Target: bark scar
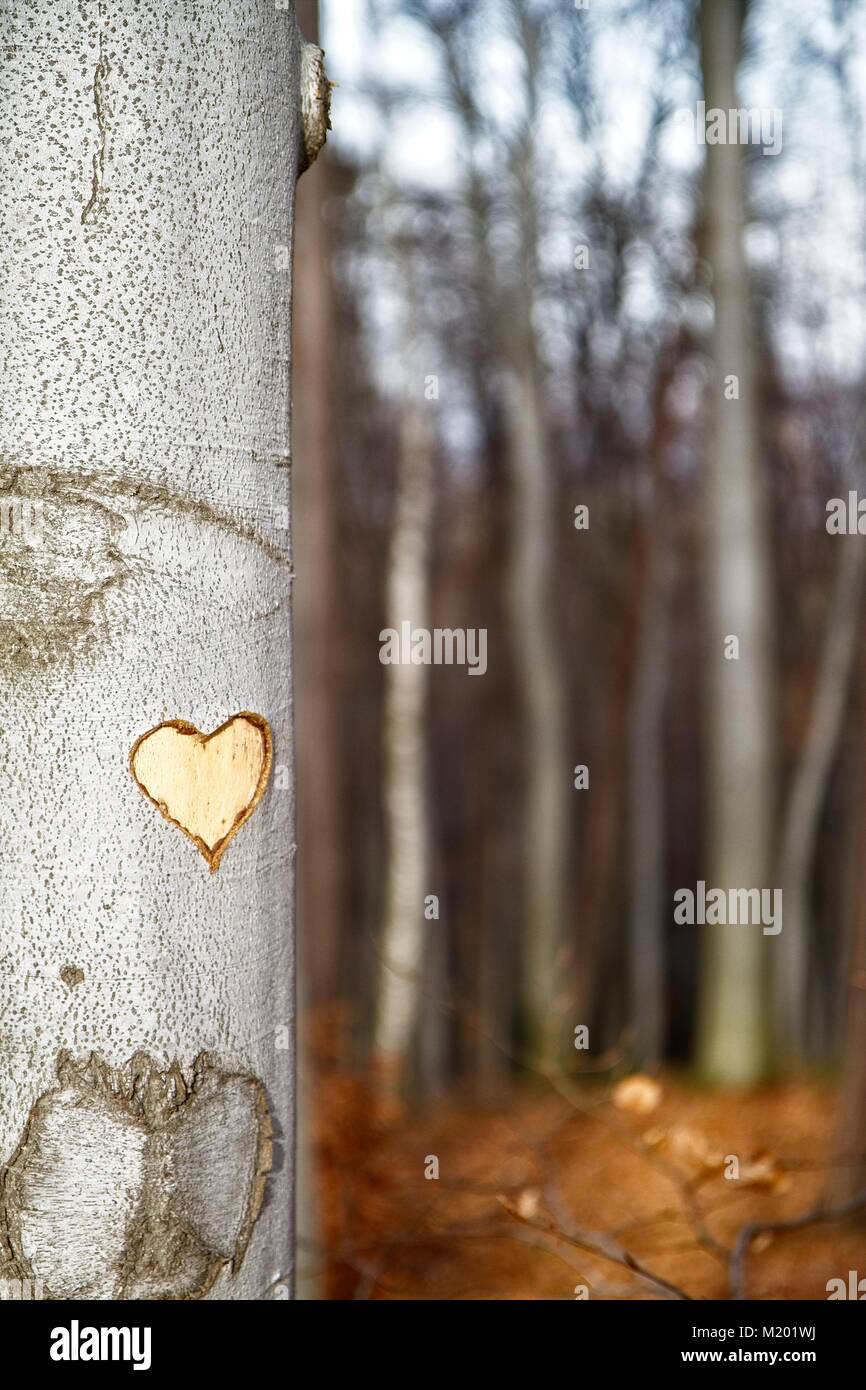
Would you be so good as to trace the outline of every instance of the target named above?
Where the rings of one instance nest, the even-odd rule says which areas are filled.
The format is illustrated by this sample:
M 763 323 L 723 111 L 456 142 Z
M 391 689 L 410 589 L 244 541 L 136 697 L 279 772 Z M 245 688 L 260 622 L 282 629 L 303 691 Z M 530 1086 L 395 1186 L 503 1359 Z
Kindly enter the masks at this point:
M 0 1168 L 0 1278 L 40 1280 L 48 1299 L 195 1300 L 205 1296 L 222 1272 L 238 1273 L 262 1205 L 266 1180 L 272 1164 L 272 1127 L 263 1084 L 253 1075 L 222 1071 L 211 1055 L 200 1053 L 188 1075 L 176 1063 L 164 1069 L 145 1052 L 136 1053 L 126 1065 L 115 1069 L 94 1053 L 79 1063 L 65 1050 L 57 1056 L 58 1086 L 39 1097 L 30 1112 L 18 1147 L 9 1164 Z
M 81 223 L 86 226 L 96 216 L 100 209 L 104 187 L 104 177 L 107 135 L 104 100 L 104 90 L 110 69 L 104 49 L 104 35 L 100 30 L 99 41 L 99 56 L 95 69 L 93 89 L 98 138 L 97 148 L 92 157 L 92 178 L 91 195 L 81 214 Z

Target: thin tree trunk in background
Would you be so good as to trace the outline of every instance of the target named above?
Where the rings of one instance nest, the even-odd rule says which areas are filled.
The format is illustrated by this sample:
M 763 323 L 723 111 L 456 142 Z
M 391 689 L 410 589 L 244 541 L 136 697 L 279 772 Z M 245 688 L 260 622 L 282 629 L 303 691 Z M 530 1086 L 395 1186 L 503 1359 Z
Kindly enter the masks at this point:
M 831 1199 L 835 1202 L 844 1202 L 866 1187 L 866 1066 L 863 1059 L 866 1055 L 866 885 L 861 871 L 861 891 L 854 908 L 855 919 L 851 958 L 846 980 L 846 994 L 847 1018 L 843 1052 L 844 1067 L 840 1089 L 836 1141 L 832 1152 L 840 1157 L 831 1182 Z M 861 854 L 860 865 L 866 862 Z
M 644 611 L 639 640 L 638 665 L 631 730 L 630 843 L 632 893 L 629 914 L 631 930 L 630 966 L 631 980 L 629 1016 L 635 1028 L 635 1053 L 641 1065 L 662 1060 L 665 1037 L 665 913 L 664 900 L 666 840 L 664 733 L 665 708 L 670 676 L 669 664 L 674 565 L 668 546 L 670 541 L 669 519 L 663 513 L 665 502 L 654 499 L 651 525 L 655 526 Z
M 502 430 L 511 498 L 510 550 L 502 567 L 508 567 L 507 598 L 525 737 L 526 794 L 522 817 L 522 918 L 518 994 L 527 1051 L 537 1063 L 548 1065 L 564 1056 L 564 1022 L 555 1020 L 562 982 L 572 986 L 561 954 L 565 923 L 568 795 L 571 784 L 565 720 L 565 688 L 554 623 L 555 479 L 533 315 L 538 269 L 538 205 L 535 150 L 541 53 L 539 23 L 522 5 L 510 0 L 510 16 L 526 65 L 524 126 L 508 161 L 513 180 L 512 197 L 520 212 L 519 282 L 512 297 L 499 278 L 491 242 L 494 217 L 477 151 L 493 127 L 479 100 L 472 55 L 467 56 L 469 7 L 463 11 L 464 24 L 441 24 L 436 31 L 442 44 L 451 100 L 462 121 L 467 167 L 465 198 L 474 240 L 472 282 L 480 321 L 494 344 L 496 356 L 505 366 L 497 425 Z M 513 1010 L 507 973 L 501 964 L 500 918 L 493 909 L 502 875 L 512 873 L 513 859 L 494 837 L 489 855 L 491 919 L 485 919 L 481 980 L 481 1089 L 492 1094 L 500 1081 Z M 489 375 L 477 360 L 473 365 L 476 397 L 482 410 L 490 390 Z
M 539 1065 L 553 1065 L 562 1054 L 564 1021 L 558 1017 L 557 998 L 562 982 L 557 973 L 564 929 L 568 791 L 571 785 L 564 719 L 564 694 L 551 615 L 553 600 L 552 568 L 555 545 L 553 518 L 553 479 L 540 386 L 533 361 L 527 359 L 506 380 L 507 449 L 514 487 L 513 548 L 510 593 L 519 678 L 524 705 L 527 789 L 524 813 L 524 1005 L 528 1052 Z
M 842 1018 L 841 1041 L 842 1071 L 838 1093 L 834 1141 L 831 1151 L 837 1161 L 827 1183 L 827 1200 L 832 1204 L 844 1202 L 866 1187 L 866 856 L 862 853 L 866 830 L 866 760 L 861 751 L 850 795 L 851 814 L 848 829 L 848 863 L 847 906 L 839 1004 Z M 866 649 L 861 642 L 859 651 L 855 719 L 861 722 L 866 701 Z
M 805 743 L 791 782 L 781 836 L 780 869 L 784 908 L 784 928 L 779 938 L 775 978 L 777 1024 L 785 1065 L 791 1068 L 807 1054 L 807 1040 L 804 1034 L 809 981 L 809 937 L 812 872 L 821 813 L 833 764 L 838 751 L 860 625 L 866 556 L 859 536 L 836 538 L 841 550 Z
M 674 429 L 668 395 L 685 347 L 679 336 L 661 361 L 655 394 L 654 424 L 646 479 L 649 492 L 639 540 L 642 556 L 637 583 L 642 610 L 636 639 L 637 653 L 630 724 L 629 801 L 630 922 L 628 1016 L 634 1027 L 634 1053 L 639 1065 L 662 1061 L 665 1036 L 665 914 L 663 900 L 667 850 L 664 741 L 664 717 L 670 681 L 671 610 L 675 583 L 676 538 L 672 499 L 666 475 L 667 453 Z
M 625 822 L 628 809 L 629 742 L 624 735 L 635 696 L 641 610 L 646 572 L 642 555 L 636 550 L 630 555 L 629 576 L 623 587 L 621 603 L 611 610 L 609 651 L 602 666 L 604 689 L 610 692 L 600 713 L 596 749 L 592 762 L 592 813 L 587 815 L 581 855 L 579 938 L 579 952 L 573 986 L 573 1022 L 589 1024 L 595 1019 L 602 1030 L 594 1045 L 603 1048 L 613 1043 L 621 1030 L 618 1015 L 610 1026 L 611 1013 L 620 1014 L 618 1006 L 612 1011 L 604 987 L 605 973 L 610 964 L 608 924 L 611 920 L 612 904 L 627 849 Z
M 733 143 L 706 146 L 705 218 L 707 255 L 713 274 L 714 304 L 712 406 L 708 429 L 705 500 L 705 543 L 707 569 L 709 720 L 707 885 L 724 889 L 772 889 L 775 783 L 773 683 L 774 637 L 770 528 L 758 422 L 749 283 L 743 243 L 745 224 L 742 147 Z M 698 1031 L 698 1066 L 707 1079 L 721 1083 L 753 1083 L 765 1075 L 769 1064 L 767 946 L 760 925 L 697 926 L 705 938 Z M 701 7 L 701 51 L 706 107 L 730 111 L 738 107 L 736 79 L 746 6 L 739 0 L 703 0 Z M 725 378 L 733 374 L 739 379 L 739 400 L 724 399 Z M 739 659 L 725 659 L 724 643 L 731 634 L 739 639 Z
M 661 1062 L 664 1048 L 665 1003 L 664 904 L 666 833 L 664 718 L 669 679 L 671 608 L 673 596 L 674 566 L 669 505 L 660 477 L 651 478 L 652 497 L 643 523 L 648 554 L 630 730 L 629 827 L 630 884 L 629 1017 L 635 1031 L 634 1052 L 639 1065 Z
M 487 762 L 482 785 L 473 795 L 479 807 L 482 849 L 478 865 L 479 935 L 478 1016 L 471 1021 L 477 1067 L 478 1095 L 487 1100 L 500 1095 L 511 1070 L 507 1048 L 518 987 L 508 963 L 499 898 L 515 863 L 502 845 L 497 802 L 502 793 L 502 752 L 497 747 L 497 734 L 507 696 L 504 684 L 507 679 L 501 667 L 485 674 L 483 696 Z M 490 637 L 502 633 L 508 622 L 507 606 L 509 469 L 502 450 L 502 409 L 490 385 L 488 363 L 476 354 L 470 365 L 476 409 L 485 426 L 477 528 L 483 552 L 485 602 L 490 613 Z M 459 30 L 447 29 L 443 37 L 453 103 L 463 123 L 463 146 L 469 154 L 465 198 L 472 236 L 471 287 L 475 298 L 480 329 L 496 340 L 498 317 L 498 296 L 490 239 L 490 207 L 477 163 L 476 148 L 484 127 L 471 81 L 472 65 L 466 63 Z
M 526 795 L 523 822 L 524 856 L 524 900 L 523 1021 L 527 1053 L 539 1067 L 555 1066 L 567 1052 L 568 1019 L 562 1016 L 572 981 L 563 978 L 561 949 L 564 943 L 568 837 L 568 801 L 572 785 L 565 715 L 565 688 L 554 619 L 555 512 L 556 484 L 534 317 L 535 291 L 539 278 L 539 216 L 537 149 L 542 56 L 540 24 L 517 0 L 511 0 L 510 8 L 526 66 L 524 123 L 513 149 L 515 199 L 518 209 L 517 285 L 502 307 L 498 333 L 505 364 L 503 413 L 513 494 L 511 567 L 509 588 L 517 670 L 525 724 Z
M 40 1280 L 48 1298 L 253 1300 L 288 1297 L 293 1272 L 293 854 L 290 585 L 288 544 L 291 278 L 277 251 L 290 246 L 301 132 L 300 73 L 314 77 L 292 10 L 265 0 L 212 0 L 209 6 L 28 0 L 0 15 L 3 108 L 0 446 L 4 493 L 41 516 L 40 544 L 5 536 L 0 559 L 0 666 L 5 796 L 0 840 L 4 966 L 0 976 L 0 1276 Z M 209 733 L 231 720 L 220 737 L 205 745 L 187 726 Z M 283 1145 L 282 1163 L 272 1161 L 272 1135 Z M 201 795 L 206 781 L 228 810 Z
M 479 819 L 483 824 L 481 835 L 479 911 L 480 917 L 477 1048 L 477 1082 L 479 1098 L 487 1102 L 501 1097 L 512 1073 L 508 1051 L 518 992 L 519 913 L 511 884 L 517 857 L 503 832 L 501 809 L 510 787 L 509 770 L 513 753 L 502 733 L 508 713 L 513 707 L 514 691 L 507 669 L 500 663 L 483 678 L 482 714 L 485 724 L 484 786 L 479 790 Z M 506 596 L 509 494 L 506 464 L 502 454 L 499 424 L 491 425 L 479 504 L 484 514 L 478 525 L 484 527 L 485 615 L 490 612 L 490 649 L 506 650 L 508 635 Z
M 406 1091 L 411 1047 L 417 1036 L 427 924 L 424 914 L 424 897 L 435 891 L 429 880 L 429 843 L 426 773 L 426 711 L 429 683 L 429 667 L 407 663 L 387 665 L 383 734 L 383 787 L 387 848 L 385 900 L 374 1044 L 374 1069 L 385 1092 Z M 429 627 L 429 549 L 432 512 L 434 436 L 428 406 L 410 400 L 403 408 L 398 483 L 388 567 L 386 627 L 400 633 L 405 622 L 414 630 Z
M 338 991 L 340 938 L 344 924 L 346 851 L 342 699 L 337 475 L 335 461 L 334 410 L 340 387 L 329 229 L 325 219 L 330 185 L 328 160 L 324 157 L 301 183 L 297 200 L 294 382 L 296 401 L 293 429 L 293 494 L 297 521 L 293 550 L 295 566 L 294 619 L 296 643 L 295 702 L 298 773 L 298 883 L 299 973 L 304 996 L 311 1006 L 335 1000 Z M 303 34 L 318 42 L 318 0 L 298 0 L 298 16 Z

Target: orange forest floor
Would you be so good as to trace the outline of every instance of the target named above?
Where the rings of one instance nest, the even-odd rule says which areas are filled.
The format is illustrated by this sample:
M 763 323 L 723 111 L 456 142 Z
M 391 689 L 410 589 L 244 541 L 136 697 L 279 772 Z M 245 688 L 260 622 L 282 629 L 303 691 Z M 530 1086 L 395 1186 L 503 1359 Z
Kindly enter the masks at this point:
M 866 1269 L 866 1214 L 824 1220 L 832 1205 L 834 1094 L 828 1086 L 800 1081 L 745 1095 L 699 1092 L 675 1076 L 633 1077 L 605 1087 L 565 1081 L 516 1091 L 497 1109 L 455 1098 L 413 1116 L 375 1106 L 368 1088 L 355 1078 L 329 1070 L 315 1079 L 314 1096 L 317 1238 L 301 1249 L 300 1270 L 319 1298 L 423 1299 L 618 1299 L 694 1298 L 827 1299 L 827 1282 Z

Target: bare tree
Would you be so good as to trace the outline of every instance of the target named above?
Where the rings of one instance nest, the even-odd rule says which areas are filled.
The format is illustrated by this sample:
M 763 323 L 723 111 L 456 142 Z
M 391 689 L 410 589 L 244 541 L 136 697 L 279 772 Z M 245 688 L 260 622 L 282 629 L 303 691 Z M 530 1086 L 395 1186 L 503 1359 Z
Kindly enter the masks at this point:
M 704 215 L 707 258 L 712 269 L 715 312 L 712 342 L 714 368 L 706 464 L 705 519 L 709 749 L 707 880 L 721 889 L 771 887 L 775 803 L 774 710 L 774 625 L 771 571 L 771 534 L 757 410 L 757 366 L 754 360 L 749 281 L 743 244 L 745 223 L 742 146 L 731 142 L 707 145 Z M 766 940 L 760 926 L 727 925 L 701 927 L 706 934 L 699 1025 L 699 1066 L 708 1079 L 732 1083 L 753 1083 L 765 1073 L 769 1060 Z M 702 66 L 706 107 L 732 113 L 738 107 L 736 82 L 746 10 L 746 0 L 702 0 L 700 16 Z M 738 656 L 726 646 L 732 638 L 740 644 Z
M 556 550 L 555 487 L 542 368 L 535 331 L 535 290 L 539 280 L 539 219 L 537 137 L 542 81 L 543 25 L 526 6 L 510 0 L 511 17 L 524 60 L 522 118 L 511 143 L 510 162 L 517 213 L 518 253 L 515 279 L 502 303 L 499 336 L 504 362 L 504 411 L 507 433 L 506 446 L 513 486 L 513 552 L 510 586 L 518 674 L 526 727 L 525 755 L 527 783 L 523 825 L 524 857 L 524 1012 L 529 1052 L 541 1064 L 554 1064 L 563 1051 L 562 1024 L 556 1007 L 560 950 L 564 937 L 568 807 L 570 777 L 563 674 L 553 614 L 553 563 Z

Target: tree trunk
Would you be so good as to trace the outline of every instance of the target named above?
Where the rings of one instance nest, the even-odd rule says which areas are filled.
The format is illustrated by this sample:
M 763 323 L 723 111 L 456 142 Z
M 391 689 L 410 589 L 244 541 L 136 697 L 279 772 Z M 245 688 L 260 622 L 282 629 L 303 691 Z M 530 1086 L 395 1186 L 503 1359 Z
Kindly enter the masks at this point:
M 426 709 L 430 670 L 423 664 L 387 664 L 383 736 L 384 750 L 383 780 L 387 844 L 385 903 L 374 1046 L 374 1068 L 385 1093 L 406 1091 L 411 1046 L 417 1037 L 426 935 L 425 896 L 433 891 L 429 883 L 429 843 L 426 776 Z M 429 628 L 429 545 L 432 508 L 433 433 L 426 407 L 410 401 L 404 408 L 401 426 L 399 475 L 388 568 L 386 626 L 398 633 L 407 622 L 413 631 Z
M 340 938 L 344 920 L 346 851 L 344 815 L 341 652 L 337 501 L 336 438 L 333 419 L 333 398 L 339 370 L 329 231 L 325 218 L 330 188 L 328 160 L 322 160 L 299 188 L 296 227 L 298 277 L 294 305 L 294 356 L 293 489 L 296 520 L 294 547 L 296 577 L 294 599 L 296 670 L 295 674 L 298 777 L 298 903 L 300 979 L 311 1005 L 334 1001 L 338 992 Z M 318 40 L 317 0 L 299 0 L 298 15 L 305 36 Z
M 708 596 L 709 792 L 707 885 L 723 889 L 772 889 L 774 795 L 773 684 L 774 640 L 769 521 L 760 447 L 749 286 L 743 243 L 745 220 L 742 147 L 730 143 L 707 145 L 705 205 L 707 256 L 712 269 L 715 312 L 712 347 L 715 367 L 707 460 L 705 511 Z M 735 1084 L 755 1082 L 768 1066 L 767 940 L 759 924 L 697 927 L 706 936 L 699 1027 L 699 1065 L 707 1079 Z M 745 11 L 743 0 L 702 0 L 701 43 L 706 106 L 727 112 L 737 108 L 736 81 Z M 739 399 L 725 399 L 724 379 L 734 373 L 739 379 Z M 739 639 L 739 659 L 725 659 L 725 642 L 730 635 Z
M 664 713 L 668 682 L 669 641 L 672 564 L 667 545 L 669 528 L 656 498 L 649 513 L 648 525 L 658 527 L 657 545 L 650 539 L 649 570 L 644 598 L 630 732 L 629 807 L 629 854 L 631 890 L 629 908 L 630 1021 L 635 1029 L 635 1057 L 641 1067 L 662 1061 L 665 1037 L 664 885 L 665 881 Z
M 574 981 L 565 965 L 569 798 L 573 793 L 566 718 L 566 692 L 555 619 L 556 508 L 557 490 L 535 316 L 542 216 L 538 179 L 538 132 L 542 109 L 544 28 L 539 16 L 515 0 L 507 6 L 525 64 L 524 107 L 510 156 L 513 167 L 512 195 L 518 210 L 514 285 L 501 303 L 497 333 L 504 364 L 503 405 L 507 455 L 513 492 L 512 556 L 509 586 L 517 672 L 524 717 L 527 786 L 523 822 L 524 866 L 524 956 L 523 1021 L 527 1053 L 541 1069 L 555 1067 L 570 1054 L 571 1027 L 587 1020 L 573 1017 Z
M 555 542 L 553 515 L 554 480 L 534 349 L 527 344 L 525 357 L 505 380 L 505 410 L 508 454 L 514 491 L 513 552 L 510 588 L 519 681 L 524 710 L 528 783 L 523 821 L 525 920 L 524 1006 L 528 1053 L 540 1067 L 555 1066 L 564 1056 L 568 1020 L 561 1017 L 560 955 L 565 932 L 565 891 L 570 768 L 567 750 L 564 691 L 551 610 L 553 599 L 552 571 Z M 528 308 L 524 334 L 531 333 Z
M 866 1189 L 866 858 L 862 853 L 863 837 L 866 832 L 866 760 L 861 756 L 853 782 L 851 797 L 852 814 L 847 835 L 849 846 L 849 884 L 841 973 L 840 1012 L 843 1022 L 841 1033 L 843 1061 L 838 1094 L 833 1153 L 837 1162 L 829 1174 L 826 1197 L 831 1205 L 847 1202 Z M 855 728 L 859 725 L 866 700 L 866 650 L 861 642 L 857 679 L 858 697 L 855 707 Z M 861 551 L 852 536 L 843 542 L 850 551 Z
M 340 1029 L 334 1006 L 339 999 L 340 949 L 345 893 L 345 865 L 341 663 L 342 655 L 337 547 L 336 433 L 332 416 L 332 397 L 339 366 L 329 230 L 325 218 L 331 184 L 329 160 L 322 159 L 299 186 L 295 226 L 295 278 L 293 312 L 293 544 L 295 583 L 293 596 L 295 717 L 298 798 L 297 915 L 299 1017 L 307 1022 L 298 1039 L 297 1151 L 297 1234 L 300 1251 L 318 1249 L 322 1198 L 319 1166 L 314 1144 L 322 1029 Z M 295 1295 L 300 1299 L 317 1300 L 323 1292 L 316 1259 L 299 1259 Z M 296 0 L 297 17 L 305 38 L 319 44 L 319 0 Z
M 0 1270 L 54 1298 L 279 1299 L 291 1293 L 293 1162 L 293 834 L 288 447 L 291 289 L 289 267 L 296 172 L 322 142 L 326 95 L 315 53 L 304 53 L 292 6 L 265 0 L 219 0 L 181 5 L 20 0 L 0 17 L 3 122 L 0 448 L 4 497 L 27 523 L 0 545 L 3 809 L 0 1115 Z
M 640 1066 L 661 1062 L 665 1040 L 665 955 L 666 809 L 664 747 L 665 712 L 670 681 L 672 608 L 675 576 L 676 534 L 672 518 L 674 499 L 666 477 L 666 454 L 674 428 L 667 395 L 683 349 L 676 343 L 661 366 L 656 393 L 655 424 L 645 478 L 648 491 L 638 542 L 641 561 L 638 580 L 640 611 L 629 733 L 628 807 L 630 892 L 629 897 L 629 1019 L 635 1030 L 634 1056 Z
M 866 564 L 866 556 L 858 537 L 839 537 L 836 544 L 842 545 L 804 748 L 790 783 L 781 837 L 780 868 L 784 907 L 784 928 L 779 940 L 779 959 L 775 977 L 778 1036 L 788 1067 L 793 1067 L 807 1054 L 805 1030 L 808 1017 L 809 953 L 812 871 L 817 837 L 829 779 L 838 750 L 849 691 L 859 629 Z

